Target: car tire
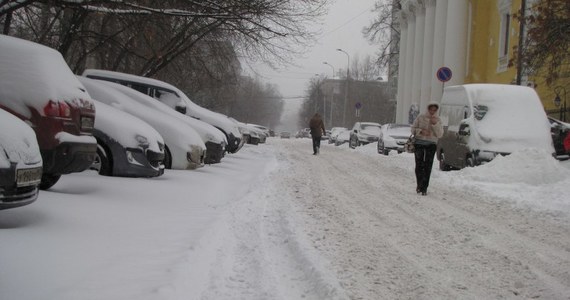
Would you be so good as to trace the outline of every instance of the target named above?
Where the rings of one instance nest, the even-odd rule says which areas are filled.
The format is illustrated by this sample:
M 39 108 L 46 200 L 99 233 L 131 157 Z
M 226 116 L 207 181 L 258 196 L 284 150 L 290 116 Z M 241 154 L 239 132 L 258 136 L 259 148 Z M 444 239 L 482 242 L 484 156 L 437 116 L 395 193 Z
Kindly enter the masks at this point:
M 477 166 L 477 164 L 476 157 L 473 155 L 469 155 L 466 159 L 466 166 L 469 167 L 473 167 Z
M 43 173 L 42 176 L 41 181 L 39 186 L 41 190 L 46 190 L 50 188 L 57 183 L 61 176 L 60 174 L 49 174 Z
M 449 171 L 451 170 L 451 166 L 446 163 L 445 162 L 445 156 L 443 152 L 439 155 L 438 160 L 439 158 L 439 169 L 442 171 Z
M 93 164 L 94 165 L 94 169 L 98 171 L 99 175 L 108 176 L 112 176 L 112 162 L 111 164 L 112 159 L 109 156 L 109 155 L 103 146 L 98 144 L 96 156 L 95 160 Z
M 351 149 L 355 149 L 356 147 L 356 143 L 358 142 L 353 140 L 355 139 L 351 138 L 349 141 L 349 146 Z
M 165 167 L 165 169 L 171 169 L 172 167 L 172 157 L 170 152 L 167 146 L 165 146 L 164 154 L 165 154 L 164 158 L 163 163 Z
M 385 156 L 389 155 L 390 150 L 384 148 L 383 151 L 383 155 L 387 155 Z

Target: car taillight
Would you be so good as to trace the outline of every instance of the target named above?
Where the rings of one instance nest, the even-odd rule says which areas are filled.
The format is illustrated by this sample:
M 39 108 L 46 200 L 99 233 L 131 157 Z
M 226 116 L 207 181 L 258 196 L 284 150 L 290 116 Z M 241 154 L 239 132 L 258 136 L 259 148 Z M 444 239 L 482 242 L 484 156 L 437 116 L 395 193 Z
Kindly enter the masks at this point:
M 49 101 L 44 108 L 44 112 L 46 116 L 70 118 L 71 116 L 71 109 L 69 105 L 67 103 L 63 102 L 56 102 L 52 100 L 49 100 Z

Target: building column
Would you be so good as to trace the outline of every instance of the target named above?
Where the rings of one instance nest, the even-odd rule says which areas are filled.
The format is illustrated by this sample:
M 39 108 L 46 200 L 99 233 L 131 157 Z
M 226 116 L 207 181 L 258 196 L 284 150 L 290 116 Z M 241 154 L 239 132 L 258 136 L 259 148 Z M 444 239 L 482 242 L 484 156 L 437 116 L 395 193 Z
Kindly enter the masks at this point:
M 446 39 L 446 27 L 448 0 L 436 0 L 435 5 L 435 13 L 434 36 L 434 41 L 431 72 L 433 75 L 431 78 L 431 99 L 438 102 L 441 100 L 443 85 L 443 83 L 437 79 L 435 75 L 438 69 L 444 66 L 444 59 Z
M 407 18 L 404 12 L 405 11 L 401 11 L 399 17 L 400 31 L 399 52 L 398 75 L 397 84 L 398 82 L 396 101 L 397 101 L 396 114 L 396 123 L 405 123 L 402 112 L 404 109 L 404 99 L 405 77 L 406 59 L 407 43 L 408 29 Z
M 419 111 L 421 101 L 420 97 L 421 91 L 421 83 L 423 60 L 424 33 L 425 23 L 425 9 L 424 5 L 423 0 L 416 0 L 414 4 L 415 5 L 416 23 L 414 47 L 413 67 L 413 71 L 411 105 L 415 105 Z M 414 122 L 411 119 L 410 122 Z
M 444 85 L 449 86 L 462 84 L 464 83 L 466 67 L 467 39 L 468 5 L 467 0 L 453 0 L 448 3 L 447 17 L 445 49 L 444 64 L 452 70 L 452 78 Z
M 431 81 L 435 74 L 432 69 L 434 46 L 435 15 L 435 0 L 424 0 L 425 10 L 425 25 L 423 51 L 421 83 L 420 104 L 420 112 L 423 113 L 426 109 L 428 104 L 431 99 Z
M 414 53 L 416 28 L 416 20 L 415 13 L 412 9 L 408 9 L 408 32 L 406 44 L 406 57 L 405 72 L 403 102 L 403 110 L 401 110 L 403 123 L 408 123 L 408 116 L 410 107 L 412 103 L 412 89 Z

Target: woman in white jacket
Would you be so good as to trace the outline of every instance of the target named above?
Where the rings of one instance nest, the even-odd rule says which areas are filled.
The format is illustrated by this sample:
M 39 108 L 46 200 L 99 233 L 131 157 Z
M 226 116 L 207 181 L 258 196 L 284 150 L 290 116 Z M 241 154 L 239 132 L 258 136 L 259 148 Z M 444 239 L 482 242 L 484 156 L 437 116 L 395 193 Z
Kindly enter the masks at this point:
M 443 134 L 443 128 L 440 119 L 437 115 L 439 105 L 435 102 L 430 102 L 427 107 L 427 112 L 418 116 L 415 120 L 411 128 L 412 134 L 415 135 L 415 170 L 417 185 L 416 192 L 426 196 L 429 182 L 438 140 Z

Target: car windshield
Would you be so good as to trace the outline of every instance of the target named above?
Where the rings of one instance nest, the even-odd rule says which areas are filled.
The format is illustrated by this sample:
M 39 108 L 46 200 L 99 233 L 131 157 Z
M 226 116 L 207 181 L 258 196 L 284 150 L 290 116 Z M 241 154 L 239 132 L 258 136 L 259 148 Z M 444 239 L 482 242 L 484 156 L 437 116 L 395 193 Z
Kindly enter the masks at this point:
M 377 125 L 366 124 L 362 124 L 362 131 L 368 134 L 373 135 L 379 135 L 380 133 L 380 127 Z

